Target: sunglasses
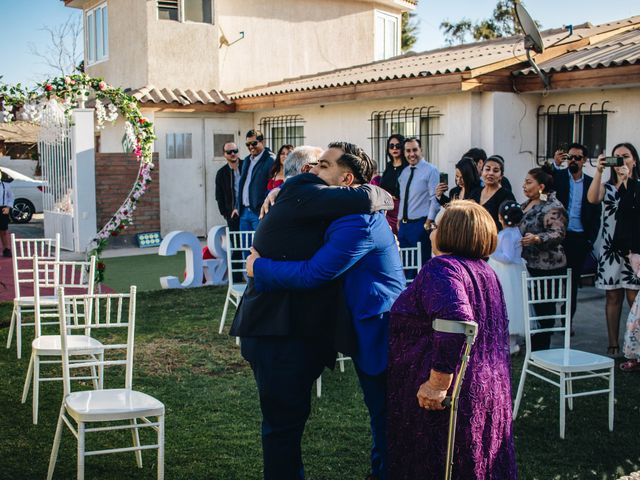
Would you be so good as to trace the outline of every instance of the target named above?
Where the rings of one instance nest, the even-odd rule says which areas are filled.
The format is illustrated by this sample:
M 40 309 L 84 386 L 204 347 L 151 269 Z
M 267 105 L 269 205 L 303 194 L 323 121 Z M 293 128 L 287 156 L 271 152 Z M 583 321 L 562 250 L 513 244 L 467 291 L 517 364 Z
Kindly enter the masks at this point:
M 225 150 L 225 153 L 229 155 L 234 154 L 236 154 L 240 151 L 237 149 L 232 149 L 228 150 Z
M 256 147 L 257 146 L 259 142 L 257 141 L 253 141 L 249 142 L 245 142 L 247 143 L 245 144 L 247 148 L 254 147 Z
M 566 158 L 569 161 L 573 160 L 577 161 L 581 161 L 584 157 L 581 155 L 567 155 Z
M 401 148 L 401 144 L 399 143 L 390 143 L 388 146 L 389 149 L 399 149 Z

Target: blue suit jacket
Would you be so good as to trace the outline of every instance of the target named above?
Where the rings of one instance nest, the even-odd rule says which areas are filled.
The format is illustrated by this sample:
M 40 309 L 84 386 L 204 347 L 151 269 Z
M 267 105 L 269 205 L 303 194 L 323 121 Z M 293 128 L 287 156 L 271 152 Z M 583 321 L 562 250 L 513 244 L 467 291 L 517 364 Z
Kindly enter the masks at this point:
M 325 235 L 325 243 L 309 261 L 279 261 L 263 258 L 258 259 L 254 265 L 255 288 L 259 291 L 286 289 L 312 289 L 330 281 L 343 274 L 345 296 L 356 334 L 358 347 L 353 359 L 365 373 L 372 375 L 379 374 L 386 368 L 388 347 L 388 311 L 406 284 L 396 241 L 383 214 L 370 214 L 348 215 L 332 222 Z

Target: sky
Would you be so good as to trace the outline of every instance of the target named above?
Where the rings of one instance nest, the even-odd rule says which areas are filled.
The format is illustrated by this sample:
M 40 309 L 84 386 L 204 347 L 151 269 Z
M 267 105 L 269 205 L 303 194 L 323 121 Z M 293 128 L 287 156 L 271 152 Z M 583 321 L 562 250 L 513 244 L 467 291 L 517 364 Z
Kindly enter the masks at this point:
M 3 82 L 32 84 L 45 78 L 50 72 L 40 59 L 30 53 L 29 44 L 44 46 L 49 40 L 46 33 L 41 30 L 43 26 L 56 26 L 62 24 L 71 15 L 80 15 L 78 10 L 65 7 L 61 0 L 0 0 L 0 12 L 2 20 L 3 44 L 0 50 L 0 73 Z M 560 27 L 571 24 L 576 25 L 587 21 L 596 24 L 640 14 L 640 0 L 529 0 L 525 3 L 532 17 L 542 24 L 543 29 Z M 444 39 L 438 27 L 443 20 L 454 22 L 466 17 L 473 21 L 490 16 L 497 0 L 419 0 L 418 8 L 419 30 L 418 41 L 414 47 L 413 51 L 424 51 L 444 46 Z

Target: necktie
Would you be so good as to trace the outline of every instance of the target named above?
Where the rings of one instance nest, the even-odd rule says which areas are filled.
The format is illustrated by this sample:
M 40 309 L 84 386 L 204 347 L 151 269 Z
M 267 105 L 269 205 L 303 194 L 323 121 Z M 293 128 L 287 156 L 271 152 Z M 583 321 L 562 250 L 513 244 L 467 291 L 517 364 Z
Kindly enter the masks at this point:
M 411 172 L 405 189 L 404 195 L 403 210 L 403 220 L 407 220 L 408 218 L 408 206 L 409 194 L 409 190 L 415 171 L 416 167 L 412 166 L 410 168 Z

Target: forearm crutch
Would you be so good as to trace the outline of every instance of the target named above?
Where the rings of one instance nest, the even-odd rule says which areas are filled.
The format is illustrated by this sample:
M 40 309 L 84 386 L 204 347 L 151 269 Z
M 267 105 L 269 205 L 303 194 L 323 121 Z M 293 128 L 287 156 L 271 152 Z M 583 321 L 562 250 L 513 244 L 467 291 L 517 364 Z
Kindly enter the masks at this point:
M 443 333 L 464 334 L 466 338 L 465 343 L 465 347 L 459 371 L 455 381 L 451 396 L 444 399 L 443 405 L 451 407 L 450 411 L 445 476 L 445 480 L 450 480 L 452 477 L 456 425 L 459 395 L 473 345 L 477 336 L 478 324 L 472 321 L 458 321 L 452 320 L 436 319 L 433 324 L 434 331 Z

